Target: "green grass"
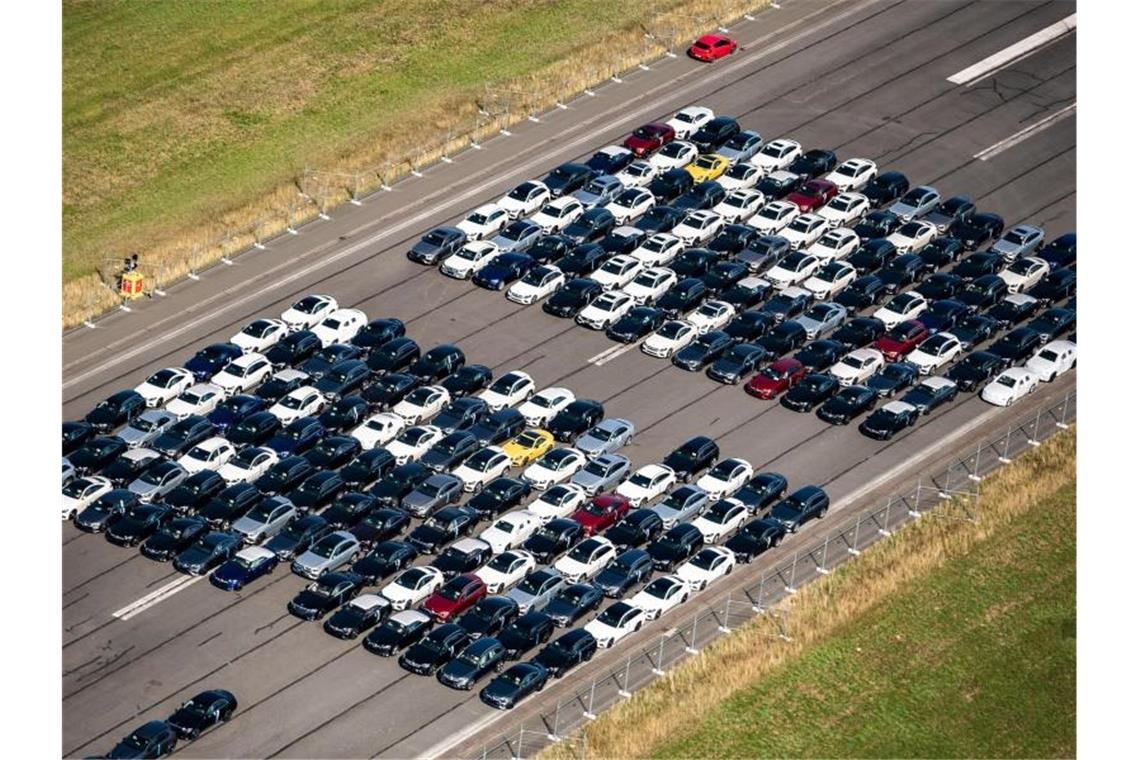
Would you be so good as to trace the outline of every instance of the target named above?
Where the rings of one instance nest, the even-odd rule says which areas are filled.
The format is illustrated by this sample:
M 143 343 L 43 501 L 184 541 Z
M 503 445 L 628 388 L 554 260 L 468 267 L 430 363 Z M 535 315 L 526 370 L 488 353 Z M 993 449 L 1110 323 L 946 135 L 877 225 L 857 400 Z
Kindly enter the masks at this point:
M 766 678 L 746 688 L 701 718 L 695 728 L 652 750 L 655 757 L 1075 757 L 1076 620 L 1075 481 L 1071 481 L 1018 519 L 1004 524 L 969 550 L 911 581 L 896 594 L 813 645 Z

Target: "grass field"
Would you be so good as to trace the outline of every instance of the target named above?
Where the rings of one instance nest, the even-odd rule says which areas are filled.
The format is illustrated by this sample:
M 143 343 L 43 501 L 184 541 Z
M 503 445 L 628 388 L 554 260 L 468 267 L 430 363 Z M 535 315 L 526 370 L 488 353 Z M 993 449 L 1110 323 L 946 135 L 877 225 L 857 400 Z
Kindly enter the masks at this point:
M 595 757 L 1075 757 L 1075 693 L 1076 683 L 1075 432 L 1061 434 L 985 483 L 977 524 L 928 517 L 885 540 L 830 576 L 804 588 L 791 602 L 792 644 L 782 644 L 763 638 L 759 627 L 742 629 L 595 722 L 587 730 L 589 754 Z M 555 758 L 567 751 L 556 747 L 547 753 Z
M 297 200 L 294 180 L 306 166 L 351 173 L 401 156 L 441 135 L 474 127 L 475 103 L 488 83 L 520 89 L 529 100 L 553 102 L 565 86 L 587 85 L 589 76 L 607 66 L 623 67 L 661 52 L 645 41 L 639 22 L 652 22 L 685 36 L 713 17 L 759 4 L 735 0 L 488 0 L 482 2 L 367 0 L 216 0 L 196 3 L 189 0 L 65 0 L 63 18 L 64 284 L 90 277 L 102 261 L 139 250 L 145 263 L 166 257 L 175 271 L 191 249 L 221 238 L 224 229 L 243 230 L 268 215 L 284 217 L 286 204 Z M 81 308 L 79 287 L 65 288 L 65 313 Z

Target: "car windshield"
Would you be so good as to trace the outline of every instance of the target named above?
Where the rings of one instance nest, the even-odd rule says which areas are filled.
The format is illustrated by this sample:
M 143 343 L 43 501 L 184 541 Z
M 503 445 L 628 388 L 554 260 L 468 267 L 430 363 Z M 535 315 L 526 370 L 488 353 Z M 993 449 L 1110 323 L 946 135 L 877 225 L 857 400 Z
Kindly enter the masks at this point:
M 639 472 L 630 478 L 630 483 L 640 488 L 648 488 L 653 485 L 653 478 L 643 473 Z
M 667 323 L 661 328 L 659 332 L 662 337 L 668 339 L 675 339 L 679 337 L 683 334 L 689 331 L 689 327 L 685 323 L 678 321 L 672 321 Z
M 519 587 L 520 590 L 531 595 L 536 595 L 540 593 L 546 580 L 547 576 L 536 576 L 532 575 L 527 577 Z
M 580 544 L 568 554 L 569 558 L 578 562 L 588 562 L 591 558 L 598 545 L 595 541 L 587 541 Z
M 338 537 L 333 540 L 322 540 L 312 547 L 311 552 L 316 555 L 323 558 L 331 558 L 341 547 L 341 541 Z
M 414 568 L 403 574 L 395 580 L 396 585 L 412 590 L 416 590 L 419 586 L 422 580 L 427 576 L 427 572 L 419 568 Z
M 458 600 L 461 596 L 466 587 L 466 579 L 459 583 L 450 583 L 443 586 L 438 592 L 439 596 L 445 599 L 453 601 Z
M 630 608 L 629 606 L 622 603 L 618 603 L 608 608 L 596 618 L 598 622 L 612 627 L 620 625 L 623 619 Z
M 685 143 L 679 142 L 671 142 L 664 147 L 660 152 L 662 156 L 669 158 L 679 158 L 687 152 L 688 147 Z M 690 120 L 678 114 L 678 120 L 689 122 Z
M 1013 376 L 1003 375 L 996 379 L 997 383 L 1006 387 L 1013 388 L 1017 386 L 1017 381 Z
M 294 410 L 298 410 L 308 403 L 312 397 L 310 394 L 291 394 L 280 400 L 281 406 L 287 409 Z
M 703 570 L 711 570 L 713 563 L 717 560 L 719 555 L 713 551 L 701 551 L 691 560 L 691 564 L 696 567 Z
M 158 420 L 149 419 L 148 420 L 145 415 L 139 417 L 130 426 L 139 431 L 146 433 L 156 430 L 158 426 Z
M 151 485 L 161 485 L 170 471 L 168 468 L 160 467 L 154 467 L 142 474 L 139 479 L 144 483 Z

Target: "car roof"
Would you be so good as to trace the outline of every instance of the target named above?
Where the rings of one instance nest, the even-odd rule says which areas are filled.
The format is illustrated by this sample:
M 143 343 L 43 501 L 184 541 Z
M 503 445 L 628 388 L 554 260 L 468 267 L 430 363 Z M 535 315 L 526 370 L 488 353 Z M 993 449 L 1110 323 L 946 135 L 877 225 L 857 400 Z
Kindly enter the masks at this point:
M 351 605 L 357 607 L 368 610 L 372 609 L 379 606 L 389 606 L 390 602 L 380 595 L 373 593 L 366 593 L 358 596 L 350 602 Z
M 251 561 L 264 558 L 275 557 L 276 555 L 267 549 L 257 546 L 251 546 L 243 549 L 238 552 L 236 556 L 243 559 Z
M 952 386 L 956 387 L 956 383 L 944 377 L 927 377 L 920 384 L 933 388 L 938 389 Z
M 429 622 L 430 618 L 427 614 L 418 610 L 405 610 L 396 613 L 391 616 L 390 620 L 405 626 L 415 623 Z
M 454 542 L 451 547 L 459 551 L 466 553 L 470 553 L 482 549 L 489 548 L 489 544 L 482 540 L 474 538 L 464 538 Z

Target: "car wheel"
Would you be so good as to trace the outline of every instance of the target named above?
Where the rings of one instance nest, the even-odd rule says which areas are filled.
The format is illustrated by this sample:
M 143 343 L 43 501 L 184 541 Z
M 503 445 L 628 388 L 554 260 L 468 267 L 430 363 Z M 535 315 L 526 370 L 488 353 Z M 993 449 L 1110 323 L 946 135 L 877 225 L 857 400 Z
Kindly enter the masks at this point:
M 829 507 L 824 507 L 819 513 L 818 517 L 821 519 L 827 514 Z

